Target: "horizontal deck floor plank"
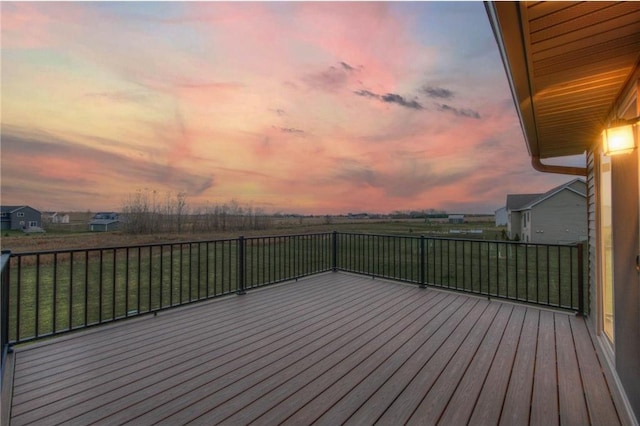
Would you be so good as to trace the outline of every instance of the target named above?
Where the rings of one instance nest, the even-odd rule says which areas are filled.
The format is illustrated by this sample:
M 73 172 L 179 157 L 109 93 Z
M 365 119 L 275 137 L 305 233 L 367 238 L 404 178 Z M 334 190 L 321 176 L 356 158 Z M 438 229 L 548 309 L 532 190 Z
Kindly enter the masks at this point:
M 309 357 L 302 359 L 245 392 L 239 393 L 221 409 L 203 419 L 204 423 L 224 421 L 229 424 L 245 424 L 253 420 L 263 413 L 267 411 L 273 414 L 272 408 L 294 394 L 300 397 L 304 394 L 303 388 L 308 385 L 312 386 L 317 384 L 316 379 L 325 374 L 331 378 L 332 368 L 343 369 L 348 365 L 347 359 L 358 362 L 362 361 L 366 355 L 391 339 L 420 314 L 420 308 L 426 300 L 415 298 L 404 305 L 402 309 L 396 312 L 377 325 L 367 324 L 365 331 L 346 340 L 329 342 Z M 170 421 L 181 421 L 183 413 L 167 419 Z
M 274 341 L 279 341 L 283 334 L 291 332 L 291 319 L 295 318 L 295 327 L 302 329 L 309 325 L 304 320 L 309 318 L 300 315 L 299 309 L 290 311 L 288 316 L 281 317 L 279 322 L 269 321 L 253 328 L 245 328 L 240 332 L 236 331 L 230 334 L 226 331 L 217 332 L 226 338 L 210 341 L 203 335 L 197 343 L 191 343 L 190 350 L 185 352 L 180 346 L 176 356 L 156 356 L 152 365 L 147 362 L 148 358 L 137 360 L 132 367 L 136 370 L 130 371 L 115 370 L 117 377 L 106 384 L 74 393 L 77 397 L 67 398 L 64 405 L 59 405 L 60 417 L 73 418 L 80 413 L 84 414 L 83 419 L 87 420 L 89 413 L 103 412 L 108 408 L 110 412 L 132 403 L 131 394 L 136 393 L 143 398 L 152 396 L 139 391 L 143 389 L 156 395 L 161 393 L 163 381 L 167 388 L 179 388 L 182 383 L 191 378 L 195 380 L 203 377 L 201 365 L 209 365 L 214 362 L 223 364 L 228 358 L 235 359 L 238 355 L 234 351 L 249 354 L 256 348 L 250 345 L 257 341 L 267 345 Z M 387 289 L 380 289 L 382 296 L 392 296 L 402 301 L 402 291 L 395 294 Z M 348 300 L 341 299 L 339 303 L 333 302 L 333 306 L 341 306 L 345 309 L 351 309 Z M 322 320 L 314 309 L 308 314 L 310 319 L 315 321 Z M 322 301 L 316 301 L 330 313 L 334 311 Z M 32 410 L 26 420 L 39 414 Z M 85 383 L 92 385 L 96 382 L 88 378 Z M 364 303 L 371 303 L 371 299 L 360 300 Z M 356 297 L 363 299 L 365 295 L 361 293 Z M 106 405 L 119 400 L 119 404 Z M 221 356 L 227 357 L 220 361 Z M 54 422 L 55 418 L 48 417 Z M 100 375 L 100 380 L 105 377 Z
M 157 316 L 122 321 L 15 349 L 11 425 L 102 424 L 292 424 L 423 424 L 427 423 L 456 424 L 519 424 L 557 419 L 563 424 L 615 424 L 620 422 L 608 386 L 584 320 L 567 313 L 544 311 L 533 307 L 493 301 L 466 295 L 343 273 L 326 273 L 279 285 L 160 312 Z
M 156 365 L 166 359 L 168 363 L 176 364 L 175 354 L 172 351 L 183 356 L 190 357 L 204 353 L 210 353 L 211 345 L 214 345 L 218 348 L 225 347 L 229 348 L 231 344 L 236 342 L 240 342 L 246 346 L 247 342 L 252 340 L 245 335 L 240 335 L 236 332 L 231 334 L 232 343 L 218 337 L 214 338 L 209 346 L 204 346 L 208 341 L 206 335 L 198 334 L 185 343 L 185 333 L 178 338 L 176 344 L 156 349 L 157 353 L 150 350 L 147 346 L 147 351 L 143 352 L 135 361 L 130 358 L 127 361 L 132 368 L 148 368 L 148 360 L 153 358 Z M 109 359 L 109 364 L 100 371 L 90 371 L 85 374 L 85 382 L 95 387 L 97 377 L 104 381 L 109 381 L 110 376 L 105 369 L 109 368 L 121 377 L 131 374 L 133 370 L 124 370 L 118 367 L 121 365 L 122 361 L 118 364 Z M 267 322 L 263 322 L 260 326 L 251 329 L 254 338 L 260 338 L 266 333 L 272 333 L 276 328 L 273 320 Z M 73 374 L 69 376 L 68 381 L 78 383 L 80 379 L 77 372 L 73 372 Z M 191 345 L 191 349 L 199 352 L 188 354 L 184 354 L 183 347 L 189 344 Z M 47 383 L 45 380 L 38 383 L 38 391 L 43 393 L 43 388 Z M 44 390 L 57 390 L 56 395 L 61 396 L 64 394 L 58 389 L 48 389 L 44 388 Z M 301 313 L 299 309 L 288 313 L 296 315 Z M 312 311 L 310 315 L 316 321 L 318 317 L 312 315 L 316 312 Z M 308 325 L 302 321 L 300 327 Z M 226 333 L 220 333 L 224 338 Z M 284 320 L 286 322 L 291 318 L 289 317 Z M 258 333 L 261 329 L 263 334 Z M 255 319 L 260 321 L 260 318 Z
M 324 339 L 340 337 L 346 341 L 351 336 L 343 336 L 346 332 L 341 326 L 346 321 L 351 323 L 354 328 L 367 325 L 371 326 L 384 318 L 384 312 L 393 312 L 401 310 L 403 298 L 394 297 L 386 297 L 377 303 L 375 298 L 367 298 L 368 307 L 379 309 L 373 313 L 361 308 L 353 315 L 343 319 L 339 317 L 335 325 L 319 324 L 316 331 L 312 328 L 305 328 L 308 338 L 290 343 L 279 341 L 273 344 L 277 349 L 264 356 L 253 359 L 244 359 L 241 353 L 237 355 L 237 361 L 220 369 L 200 371 L 198 376 L 183 376 L 180 383 L 161 382 L 158 386 L 154 386 L 155 391 L 167 388 L 163 393 L 163 400 L 156 406 L 144 399 L 138 404 L 116 415 L 120 420 L 126 415 L 127 419 L 135 418 L 139 421 L 151 421 L 151 418 L 161 420 L 185 407 L 189 407 L 189 412 L 201 412 L 195 409 L 194 404 L 216 404 L 210 400 L 224 401 L 233 395 L 247 391 L 255 381 L 262 381 L 300 359 L 307 353 L 313 353 L 324 346 Z M 215 395 L 201 392 L 201 388 L 206 386 L 217 391 Z M 377 317 L 375 313 L 383 313 Z
M 95 376 L 104 378 L 105 371 L 117 365 L 119 371 L 123 373 L 122 368 L 122 363 L 135 365 L 136 357 L 143 362 L 153 357 L 155 363 L 161 362 L 165 358 L 174 360 L 172 352 L 183 353 L 185 347 L 195 350 L 207 343 L 207 336 L 202 329 L 195 330 L 188 328 L 175 339 L 158 347 L 149 339 L 140 342 L 131 348 L 131 351 L 124 351 L 120 348 L 117 352 L 123 356 L 108 358 L 108 362 L 96 363 L 103 371 L 92 370 L 89 365 L 93 366 L 96 362 L 93 358 L 87 355 L 87 365 L 78 365 L 72 374 L 67 374 L 67 378 L 72 382 L 76 382 L 82 379 L 81 375 L 85 370 L 87 378 L 95 380 Z M 230 336 L 240 341 L 246 340 L 247 336 L 240 336 L 236 328 L 246 331 L 253 322 L 259 325 L 251 328 L 251 332 L 255 333 L 261 329 L 269 331 L 273 329 L 273 324 L 279 318 L 273 313 L 262 315 L 251 315 L 251 322 L 244 324 L 239 321 L 229 324 L 223 329 L 228 330 L 223 333 L 216 333 L 215 337 L 218 347 L 222 345 L 226 337 Z M 36 389 L 42 389 L 48 382 L 41 378 L 31 386 Z M 357 308 L 357 298 L 348 297 L 344 294 L 337 294 L 345 299 L 345 303 L 352 303 Z M 289 314 L 302 314 L 302 304 L 292 310 Z M 210 319 L 218 327 L 219 322 L 215 317 Z M 17 386 L 21 392 L 26 392 L 25 387 Z M 368 303 L 359 295 L 360 303 Z M 156 355 L 155 351 L 159 352 L 163 355 Z M 207 327 L 211 332 L 211 326 Z M 125 358 L 125 354 L 130 355 Z M 270 308 L 267 312 L 271 312 Z

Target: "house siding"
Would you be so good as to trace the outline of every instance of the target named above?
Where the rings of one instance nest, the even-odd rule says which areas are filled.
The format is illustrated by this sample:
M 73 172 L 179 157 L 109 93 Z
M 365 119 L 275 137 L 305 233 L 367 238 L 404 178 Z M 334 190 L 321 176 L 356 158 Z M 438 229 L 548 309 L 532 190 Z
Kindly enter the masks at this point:
M 541 203 L 533 206 L 530 211 L 530 222 L 526 230 L 531 242 L 553 244 L 573 243 L 587 239 L 586 198 L 570 190 L 565 189 Z
M 513 240 L 517 238 L 517 239 L 521 240 L 522 238 L 521 231 L 522 233 L 521 217 L 521 213 L 517 211 L 511 211 L 509 214 L 510 216 L 508 224 L 508 230 L 509 238 Z
M 640 338 L 640 279 L 635 268 L 639 242 L 639 222 L 638 154 L 612 156 L 612 207 L 614 258 L 613 270 L 614 276 L 614 296 L 615 358 L 616 368 L 629 400 L 635 411 L 636 418 L 640 418 Z
M 29 228 L 31 223 L 35 223 L 36 228 L 42 226 L 42 216 L 41 212 L 28 206 L 21 207 L 17 207 L 9 211 L 4 211 L 8 215 L 2 219 L 2 230 L 19 230 Z M 3 206 L 3 210 L 7 209 Z
M 595 304 L 597 301 L 596 285 L 597 281 L 597 226 L 596 205 L 597 201 L 596 184 L 596 162 L 594 152 L 587 153 L 587 211 L 588 233 L 588 284 L 589 312 L 593 313 L 597 312 Z M 597 329 L 596 319 L 594 315 L 590 315 L 589 320 L 594 329 Z
M 495 211 L 495 225 L 498 226 L 504 226 L 508 224 L 508 219 L 506 206 L 501 208 Z

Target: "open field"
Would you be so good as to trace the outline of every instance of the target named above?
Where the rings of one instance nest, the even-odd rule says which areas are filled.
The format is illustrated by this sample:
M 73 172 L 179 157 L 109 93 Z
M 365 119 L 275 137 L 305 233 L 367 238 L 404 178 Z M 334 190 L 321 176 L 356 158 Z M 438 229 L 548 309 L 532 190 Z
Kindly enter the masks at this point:
M 3 232 L 0 244 L 2 250 L 10 250 L 15 253 L 46 250 L 91 248 L 166 243 L 188 241 L 208 241 L 227 238 L 235 238 L 240 235 L 249 236 L 263 236 L 301 234 L 333 231 L 393 235 L 469 238 L 489 240 L 502 240 L 504 227 L 495 227 L 492 216 L 467 217 L 465 224 L 449 224 L 444 220 L 405 219 L 351 219 L 344 217 L 312 217 L 274 218 L 271 227 L 262 230 L 242 231 L 183 233 L 162 233 L 146 235 L 132 235 L 120 232 L 91 232 L 73 225 L 73 228 L 65 228 L 59 225 L 43 234 L 25 234 L 20 231 Z M 483 234 L 464 234 L 465 231 L 482 229 Z M 463 232 L 451 234 L 451 230 Z

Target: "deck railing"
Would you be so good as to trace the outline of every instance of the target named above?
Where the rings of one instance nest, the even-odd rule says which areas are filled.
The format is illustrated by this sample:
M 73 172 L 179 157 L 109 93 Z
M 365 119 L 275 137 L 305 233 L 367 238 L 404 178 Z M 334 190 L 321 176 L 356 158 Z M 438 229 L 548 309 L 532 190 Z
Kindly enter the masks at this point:
M 423 286 L 434 286 L 499 298 L 584 312 L 582 246 L 527 244 L 509 242 L 344 233 L 333 233 L 259 237 L 101 248 L 3 254 L 1 314 L 3 354 L 6 346 L 74 330 L 150 313 L 215 297 L 237 293 L 241 294 L 250 289 L 327 271 L 345 271 L 407 282 Z
M 0 259 L 0 389 L 2 385 L 5 361 L 9 348 L 9 298 L 10 262 L 11 251 L 2 251 Z
M 585 304 L 583 260 L 583 248 L 581 244 L 569 245 L 538 244 L 484 240 L 437 238 L 341 233 L 337 235 L 337 269 L 376 277 L 380 277 L 427 286 L 433 286 L 498 298 L 571 310 L 583 313 Z

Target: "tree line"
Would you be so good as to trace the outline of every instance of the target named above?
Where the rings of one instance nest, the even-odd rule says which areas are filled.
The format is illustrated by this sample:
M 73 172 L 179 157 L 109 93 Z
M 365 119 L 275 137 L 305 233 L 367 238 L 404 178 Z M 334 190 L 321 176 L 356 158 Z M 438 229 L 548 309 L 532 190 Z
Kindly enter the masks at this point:
M 167 193 L 163 196 L 155 190 L 145 189 L 128 195 L 122 203 L 120 229 L 124 232 L 134 234 L 172 233 L 226 231 L 259 230 L 268 228 L 271 224 L 271 219 L 262 209 L 240 204 L 235 200 L 221 205 L 213 205 L 204 207 L 190 208 L 187 203 L 187 195 L 182 192 L 175 194 Z

